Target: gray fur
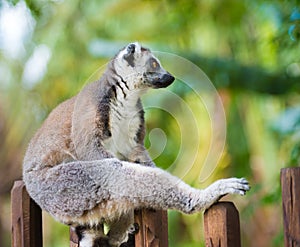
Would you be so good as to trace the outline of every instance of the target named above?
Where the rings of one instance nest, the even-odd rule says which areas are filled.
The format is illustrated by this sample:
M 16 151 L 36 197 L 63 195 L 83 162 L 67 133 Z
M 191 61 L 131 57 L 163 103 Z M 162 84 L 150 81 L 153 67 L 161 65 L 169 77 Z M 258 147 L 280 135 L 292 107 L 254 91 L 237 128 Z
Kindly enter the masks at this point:
M 82 234 L 82 245 L 87 246 L 93 241 L 103 236 L 111 246 L 118 246 L 127 240 L 133 221 L 133 210 L 144 207 L 158 209 L 172 209 L 187 213 L 193 213 L 207 208 L 222 196 L 229 193 L 244 195 L 249 188 L 248 183 L 245 179 L 232 178 L 220 180 L 203 190 L 194 189 L 177 178 L 156 167 L 150 158 L 143 144 L 145 132 L 144 117 L 140 96 L 150 87 L 156 88 L 168 86 L 175 79 L 162 68 L 158 61 L 148 49 L 142 47 L 137 43 L 133 43 L 121 50 L 109 64 L 106 71 L 99 81 L 89 84 L 77 95 L 61 104 L 51 112 L 40 129 L 30 142 L 24 159 L 23 178 L 27 189 L 32 198 L 45 210 L 58 220 L 62 222 L 86 230 Z M 108 235 L 104 236 L 102 229 L 103 222 L 111 226 Z

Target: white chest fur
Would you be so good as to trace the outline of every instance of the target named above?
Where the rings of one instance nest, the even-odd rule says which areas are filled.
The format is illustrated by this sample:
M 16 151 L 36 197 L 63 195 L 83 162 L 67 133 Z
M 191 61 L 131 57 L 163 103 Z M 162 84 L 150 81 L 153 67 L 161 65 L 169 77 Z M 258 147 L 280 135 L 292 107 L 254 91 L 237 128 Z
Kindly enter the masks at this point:
M 132 101 L 124 101 L 122 102 L 118 101 L 111 105 L 110 114 L 110 129 L 112 134 L 110 138 L 104 141 L 104 147 L 118 158 L 121 159 L 126 159 L 130 154 L 134 148 L 137 144 L 135 139 L 141 123 L 139 110 L 136 105 L 136 101 L 130 100 Z

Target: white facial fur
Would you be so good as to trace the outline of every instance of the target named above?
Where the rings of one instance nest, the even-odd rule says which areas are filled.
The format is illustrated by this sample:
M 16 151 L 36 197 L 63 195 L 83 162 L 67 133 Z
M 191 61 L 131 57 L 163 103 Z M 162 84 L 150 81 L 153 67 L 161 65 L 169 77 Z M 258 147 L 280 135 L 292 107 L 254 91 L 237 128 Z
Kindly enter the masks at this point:
M 151 71 L 148 64 L 149 59 L 154 58 L 160 68 L 161 66 L 159 60 L 152 54 L 150 50 L 141 47 L 141 46 L 137 41 L 128 45 L 122 50 L 119 53 L 116 57 L 114 64 L 116 72 L 120 76 L 127 82 L 128 86 L 131 90 L 149 88 L 144 83 L 143 84 L 144 80 L 143 73 Z M 133 61 L 133 66 L 124 58 L 129 55 L 128 47 L 131 45 L 135 45 L 134 52 L 131 56 L 133 56 L 132 63 Z

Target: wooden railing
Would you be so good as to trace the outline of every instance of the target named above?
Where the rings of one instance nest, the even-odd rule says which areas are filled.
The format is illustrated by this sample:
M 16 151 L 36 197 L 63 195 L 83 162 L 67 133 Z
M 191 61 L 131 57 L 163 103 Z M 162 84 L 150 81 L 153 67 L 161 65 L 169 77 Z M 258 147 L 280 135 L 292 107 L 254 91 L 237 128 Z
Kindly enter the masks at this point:
M 42 212 L 38 205 L 30 198 L 22 181 L 16 181 L 11 192 L 12 212 L 12 247 L 43 247 L 42 234 Z M 208 209 L 204 214 L 204 220 L 205 242 L 206 247 L 241 247 L 239 214 L 233 203 L 229 202 L 218 202 Z M 291 247 L 300 246 L 300 167 L 295 168 L 286 168 L 281 170 L 282 202 L 283 210 L 285 247 Z M 139 226 L 139 230 L 135 237 L 135 247 L 168 247 L 168 234 L 167 211 L 144 209 L 135 212 L 135 221 Z M 70 247 L 79 247 L 78 238 L 74 230 L 70 227 Z

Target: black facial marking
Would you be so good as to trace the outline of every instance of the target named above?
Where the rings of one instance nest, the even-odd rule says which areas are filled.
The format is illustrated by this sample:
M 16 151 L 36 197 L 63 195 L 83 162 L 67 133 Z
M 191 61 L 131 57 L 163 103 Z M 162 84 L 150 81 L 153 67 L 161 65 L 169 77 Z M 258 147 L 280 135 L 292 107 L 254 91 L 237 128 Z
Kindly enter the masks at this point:
M 127 55 L 129 54 L 125 55 L 124 54 L 124 58 L 131 67 L 134 67 L 134 55 L 132 54 Z

